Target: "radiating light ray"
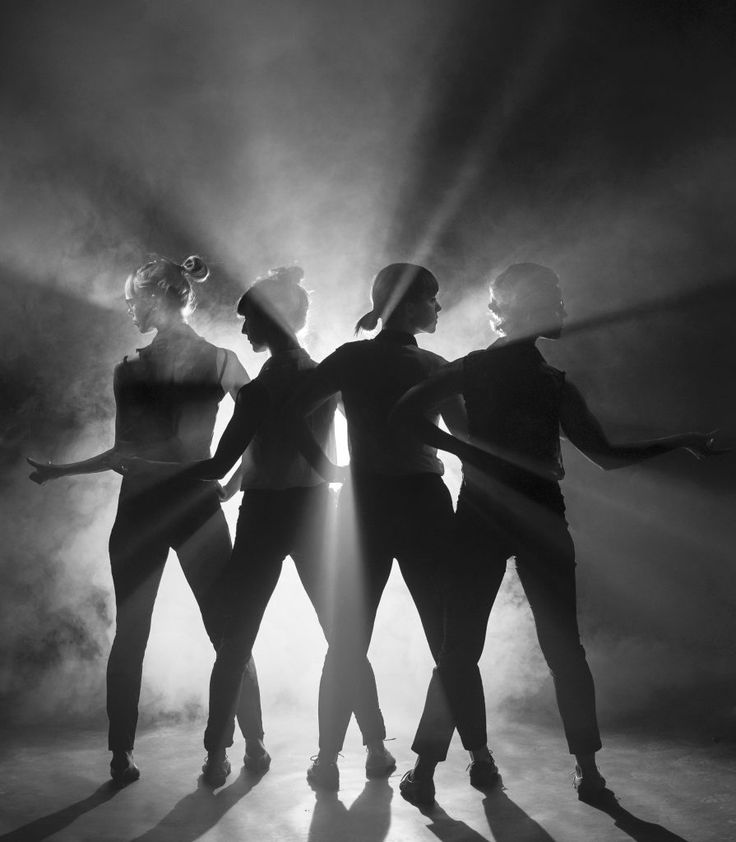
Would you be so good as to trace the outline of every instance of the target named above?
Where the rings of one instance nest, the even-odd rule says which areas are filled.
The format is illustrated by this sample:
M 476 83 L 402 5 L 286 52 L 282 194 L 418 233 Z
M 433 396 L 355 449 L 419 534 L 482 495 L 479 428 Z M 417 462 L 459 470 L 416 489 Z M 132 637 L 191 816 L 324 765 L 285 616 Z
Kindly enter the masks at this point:
M 560 25 L 566 14 L 559 7 L 551 5 L 542 9 L 539 18 L 531 22 L 531 36 L 525 47 L 524 56 L 513 69 L 513 76 L 503 103 L 503 122 L 499 121 L 497 112 L 491 111 L 484 120 L 479 131 L 458 167 L 454 182 L 437 207 L 413 253 L 412 262 L 424 263 L 434 251 L 436 243 L 458 212 L 472 191 L 477 188 L 479 176 L 487 170 L 489 161 L 493 160 L 507 129 L 537 91 L 540 83 L 544 81 L 543 72 L 565 36 L 565 29 Z

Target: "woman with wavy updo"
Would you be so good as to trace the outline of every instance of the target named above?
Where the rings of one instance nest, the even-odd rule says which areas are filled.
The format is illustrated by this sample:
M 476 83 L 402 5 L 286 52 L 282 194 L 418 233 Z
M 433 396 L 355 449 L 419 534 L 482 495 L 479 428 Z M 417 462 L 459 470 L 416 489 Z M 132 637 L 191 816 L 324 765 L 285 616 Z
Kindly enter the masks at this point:
M 126 357 L 114 370 L 114 391 L 116 403 L 115 442 L 111 449 L 80 462 L 55 465 L 28 460 L 35 469 L 30 478 L 38 483 L 64 476 L 120 469 L 122 459 L 133 456 L 155 460 L 180 462 L 209 457 L 218 404 L 226 393 L 234 397 L 249 378 L 234 353 L 208 343 L 185 322 L 194 305 L 194 284 L 206 281 L 210 271 L 200 257 L 189 257 L 181 264 L 159 256 L 136 269 L 125 281 L 125 298 L 132 320 L 141 333 L 157 332 L 153 341 L 131 360 Z M 221 639 L 222 615 L 213 585 L 229 558 L 231 547 L 229 531 L 220 506 L 221 490 L 216 482 L 205 483 L 153 469 L 124 475 L 109 546 L 116 603 L 116 629 L 107 669 L 107 703 L 112 780 L 124 785 L 137 779 L 141 775 L 133 757 L 143 662 L 157 592 L 170 547 L 176 551 L 183 571 L 198 604 L 208 635 L 216 647 Z M 259 692 L 254 664 L 249 662 L 246 669 L 237 713 L 249 755 L 264 753 Z

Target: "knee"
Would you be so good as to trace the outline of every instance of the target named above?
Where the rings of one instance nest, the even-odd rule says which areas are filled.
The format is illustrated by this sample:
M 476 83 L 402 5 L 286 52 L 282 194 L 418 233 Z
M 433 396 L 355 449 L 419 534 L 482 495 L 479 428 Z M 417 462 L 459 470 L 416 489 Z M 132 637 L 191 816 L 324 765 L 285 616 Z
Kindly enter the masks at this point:
M 561 636 L 546 642 L 543 648 L 543 654 L 553 676 L 557 677 L 576 672 L 582 668 L 587 669 L 587 660 L 585 651 L 578 636 Z

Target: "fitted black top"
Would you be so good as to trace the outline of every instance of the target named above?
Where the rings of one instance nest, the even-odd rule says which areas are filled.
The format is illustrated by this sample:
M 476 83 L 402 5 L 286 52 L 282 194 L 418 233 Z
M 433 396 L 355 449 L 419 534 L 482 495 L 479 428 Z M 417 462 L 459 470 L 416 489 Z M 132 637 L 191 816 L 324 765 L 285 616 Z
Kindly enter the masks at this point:
M 514 484 L 533 482 L 535 477 L 544 482 L 555 482 L 564 476 L 560 444 L 560 408 L 565 374 L 547 363 L 532 342 L 507 342 L 500 340 L 486 349 L 468 354 L 463 361 L 463 395 L 466 406 L 469 434 L 482 448 L 484 444 L 499 457 L 498 478 Z
M 341 391 L 347 421 L 351 465 L 360 472 L 388 476 L 401 476 L 425 473 L 443 474 L 443 465 L 436 455 L 436 449 L 423 443 L 407 432 L 389 425 L 388 420 L 391 410 L 402 395 L 447 362 L 438 355 L 418 347 L 414 336 L 408 333 L 384 329 L 373 339 L 350 342 L 339 347 L 318 366 L 317 373 L 337 391 Z

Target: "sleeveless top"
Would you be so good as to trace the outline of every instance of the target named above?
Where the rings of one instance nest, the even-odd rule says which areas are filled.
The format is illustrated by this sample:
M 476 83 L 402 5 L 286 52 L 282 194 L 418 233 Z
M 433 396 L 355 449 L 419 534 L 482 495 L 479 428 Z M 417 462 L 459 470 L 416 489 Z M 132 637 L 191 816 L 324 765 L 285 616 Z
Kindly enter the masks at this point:
M 218 405 L 224 396 L 221 380 L 222 374 L 217 365 L 218 348 L 202 338 L 184 323 L 164 337 L 157 336 L 150 345 L 137 351 L 138 357 L 132 360 L 125 359 L 116 368 L 114 374 L 114 388 L 116 404 L 116 440 L 133 444 L 136 455 L 163 461 L 189 461 L 209 458 Z
M 505 343 L 499 341 L 486 349 L 470 353 L 463 359 L 463 394 L 467 413 L 469 434 L 482 448 L 485 443 L 500 458 L 498 472 L 493 475 L 507 484 L 526 489 L 530 485 L 555 483 L 564 476 L 561 453 L 559 428 L 560 406 L 565 374 L 547 363 L 532 342 Z

